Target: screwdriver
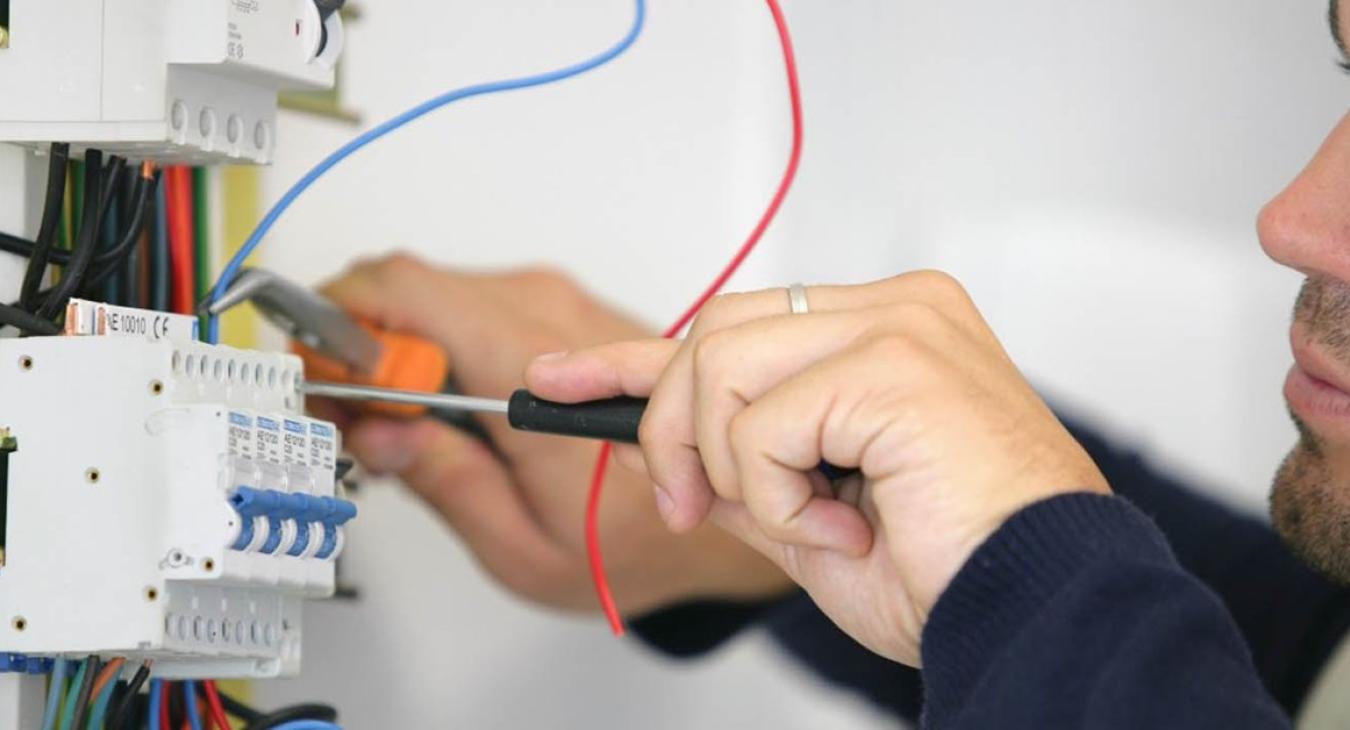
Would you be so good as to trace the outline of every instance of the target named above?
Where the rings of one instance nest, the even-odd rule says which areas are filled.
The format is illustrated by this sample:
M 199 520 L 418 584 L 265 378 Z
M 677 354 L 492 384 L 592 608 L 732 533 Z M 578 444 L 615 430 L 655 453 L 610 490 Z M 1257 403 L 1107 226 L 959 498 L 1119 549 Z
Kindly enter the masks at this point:
M 638 428 L 648 403 L 646 399 L 621 397 L 571 404 L 562 404 L 541 399 L 524 389 L 517 390 L 506 400 L 327 382 L 303 382 L 300 389 L 307 395 L 337 399 L 407 404 L 448 411 L 504 414 L 515 430 L 597 439 L 630 444 L 638 444 Z
M 639 426 L 648 403 L 647 399 L 621 397 L 570 404 L 558 403 L 541 399 L 524 389 L 515 390 L 508 400 L 385 388 L 341 383 L 304 381 L 300 390 L 307 395 L 336 399 L 408 404 L 439 410 L 506 415 L 510 426 L 515 430 L 595 439 L 628 444 L 637 444 Z M 857 473 L 856 469 L 842 468 L 822 461 L 816 469 L 832 481 Z

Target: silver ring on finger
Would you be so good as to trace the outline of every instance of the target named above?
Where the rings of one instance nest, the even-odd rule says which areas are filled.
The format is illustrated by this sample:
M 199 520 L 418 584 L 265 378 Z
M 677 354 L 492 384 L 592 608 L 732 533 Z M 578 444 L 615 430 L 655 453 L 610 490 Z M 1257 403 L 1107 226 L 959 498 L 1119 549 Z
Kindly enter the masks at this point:
M 795 283 L 787 287 L 787 291 L 791 313 L 796 314 L 804 314 L 809 313 L 809 305 L 805 286 L 800 283 Z

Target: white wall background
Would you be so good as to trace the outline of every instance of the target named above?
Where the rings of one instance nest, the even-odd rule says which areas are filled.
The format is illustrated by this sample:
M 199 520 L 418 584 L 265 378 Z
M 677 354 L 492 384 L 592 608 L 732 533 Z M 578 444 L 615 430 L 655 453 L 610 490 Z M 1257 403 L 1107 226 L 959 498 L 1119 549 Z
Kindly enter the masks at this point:
M 807 111 L 807 148 L 798 185 L 784 214 L 735 286 L 869 279 L 920 266 L 943 266 L 964 278 L 1019 362 L 1047 391 L 1173 465 L 1257 509 L 1277 461 L 1292 440 L 1278 393 L 1288 358 L 1284 329 L 1298 279 L 1263 260 L 1252 224 L 1259 205 L 1297 171 L 1345 107 L 1346 81 L 1333 66 L 1322 0 L 1029 0 L 1007 3 L 785 0 L 798 45 Z M 265 263 L 308 282 L 334 274 L 353 258 L 405 247 L 448 265 L 486 267 L 543 261 L 562 264 L 608 299 L 657 322 L 671 318 L 739 243 L 770 194 L 786 154 L 788 123 L 776 40 L 764 4 L 751 0 L 654 1 L 647 35 L 621 64 L 565 85 L 473 101 L 442 111 L 362 154 L 315 188 L 279 226 L 266 247 Z M 309 609 L 304 678 L 263 687 L 265 701 L 321 697 L 341 705 L 349 727 L 698 727 L 867 728 L 888 723 L 850 698 L 817 689 L 761 638 L 750 637 L 706 662 L 676 667 L 608 637 L 601 625 L 528 609 L 487 583 L 441 524 L 396 486 L 367 489 L 347 563 L 364 599 Z M 614 41 L 630 21 L 630 1 L 365 2 L 366 19 L 351 29 L 346 71 L 348 100 L 371 120 L 381 119 L 441 89 L 568 63 Z M 288 116 L 267 190 L 270 198 L 352 131 L 309 119 Z

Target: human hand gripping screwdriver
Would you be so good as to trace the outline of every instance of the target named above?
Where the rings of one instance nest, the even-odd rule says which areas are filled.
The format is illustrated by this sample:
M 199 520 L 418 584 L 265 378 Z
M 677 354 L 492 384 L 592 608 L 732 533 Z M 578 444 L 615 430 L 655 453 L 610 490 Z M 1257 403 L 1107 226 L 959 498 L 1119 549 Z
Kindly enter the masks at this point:
M 645 398 L 620 397 L 567 405 L 542 399 L 523 389 L 502 400 L 461 395 L 451 392 L 449 360 L 438 346 L 429 340 L 360 323 L 321 295 L 263 269 L 245 269 L 223 296 L 206 311 L 213 315 L 247 299 L 296 340 L 295 350 L 305 362 L 306 379 L 298 385 L 306 395 L 362 403 L 366 409 L 385 415 L 412 417 L 428 414 L 485 438 L 486 434 L 471 414 L 503 414 L 515 430 L 637 444 L 639 427 L 648 402 Z M 855 472 L 823 463 L 818 469 L 833 480 Z
M 648 399 L 621 397 L 567 404 L 544 400 L 524 389 L 518 389 L 506 400 L 447 394 L 439 394 L 338 383 L 305 381 L 300 387 L 305 394 L 317 397 L 414 405 L 440 411 L 457 411 L 505 415 L 511 428 L 521 431 L 587 438 L 627 444 L 638 444 L 639 427 L 648 403 Z M 836 480 L 858 473 L 856 469 L 846 469 L 822 461 L 816 468 L 829 479 Z

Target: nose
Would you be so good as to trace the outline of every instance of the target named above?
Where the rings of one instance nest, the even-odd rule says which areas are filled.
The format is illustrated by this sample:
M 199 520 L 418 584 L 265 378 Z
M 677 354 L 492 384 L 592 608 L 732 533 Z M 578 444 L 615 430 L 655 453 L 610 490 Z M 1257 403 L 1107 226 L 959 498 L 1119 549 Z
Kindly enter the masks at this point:
M 1319 275 L 1350 283 L 1350 115 L 1346 115 L 1330 134 L 1314 158 L 1283 192 L 1265 206 L 1258 219 L 1258 231 L 1262 247 L 1269 256 L 1280 263 L 1310 276 Z

